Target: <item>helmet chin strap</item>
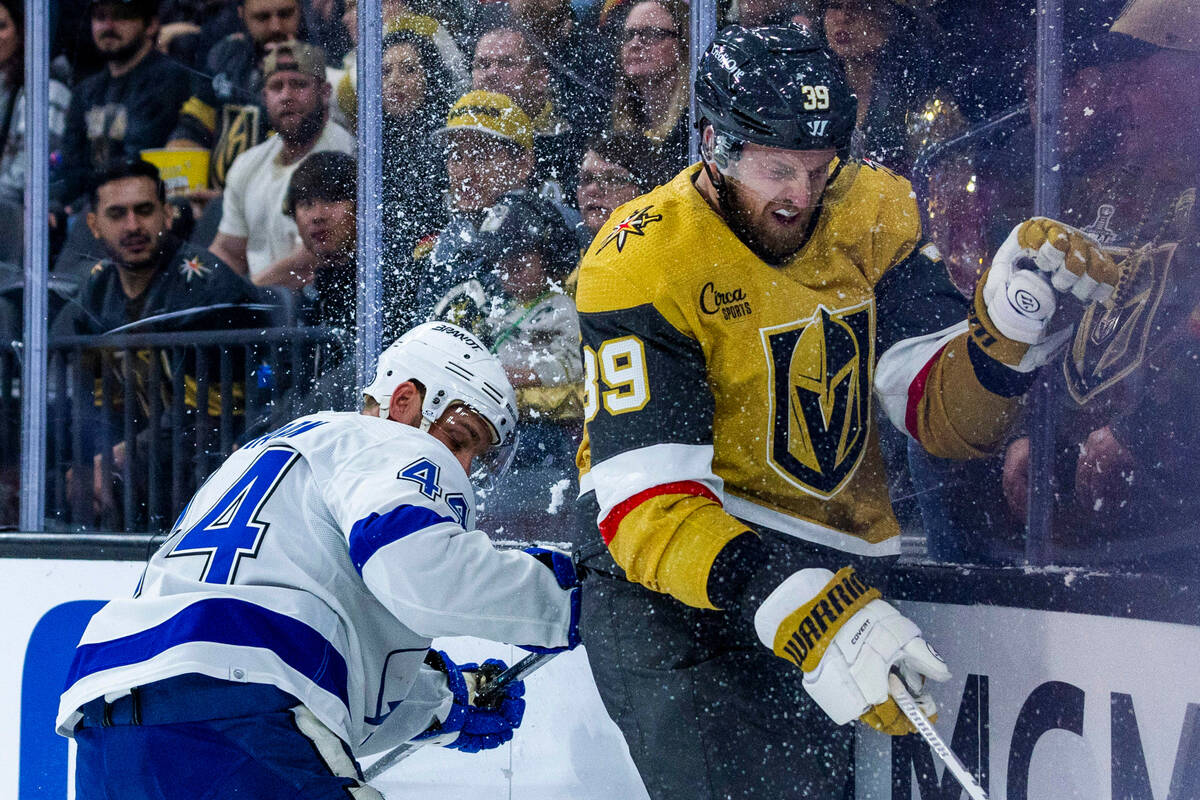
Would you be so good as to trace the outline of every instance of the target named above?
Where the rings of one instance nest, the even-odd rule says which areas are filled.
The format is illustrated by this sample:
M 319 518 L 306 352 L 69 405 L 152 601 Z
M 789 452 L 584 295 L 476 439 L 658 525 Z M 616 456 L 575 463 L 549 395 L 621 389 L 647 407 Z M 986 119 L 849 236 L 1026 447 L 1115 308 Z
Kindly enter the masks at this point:
M 730 219 L 731 210 L 728 203 L 728 199 L 724 177 L 718 169 L 714 169 L 709 160 L 702 153 L 701 162 L 704 170 L 716 194 L 718 205 L 718 209 L 726 220 Z

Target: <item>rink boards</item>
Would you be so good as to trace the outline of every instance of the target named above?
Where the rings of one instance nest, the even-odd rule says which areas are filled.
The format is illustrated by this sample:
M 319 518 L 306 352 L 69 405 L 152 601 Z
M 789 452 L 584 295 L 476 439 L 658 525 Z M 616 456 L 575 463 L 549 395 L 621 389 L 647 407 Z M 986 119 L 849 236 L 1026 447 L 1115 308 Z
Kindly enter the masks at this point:
M 942 710 L 936 726 L 997 800 L 1181 800 L 1200 796 L 1200 608 L 1195 593 L 1166 580 L 1088 574 L 908 567 L 893 593 L 946 657 L 955 675 L 935 692 Z M 526 722 L 511 745 L 476 756 L 438 749 L 421 750 L 376 781 L 384 795 L 480 800 L 566 798 L 573 800 L 635 800 L 645 796 L 616 728 L 607 718 L 591 680 L 583 651 L 561 656 L 529 680 Z M 88 617 L 106 599 L 131 593 L 141 572 L 140 562 L 0 558 L 0 593 L 6 610 L 7 646 L 2 656 L 5 720 L 0 745 L 0 798 L 63 800 L 68 797 L 73 755 L 67 741 L 53 734 L 53 720 L 68 660 Z M 960 796 L 927 747 L 913 737 L 893 740 L 871 732 L 861 737 L 858 755 L 858 800 L 956 800 Z M 515 648 L 472 640 L 440 641 L 456 658 L 520 658 Z

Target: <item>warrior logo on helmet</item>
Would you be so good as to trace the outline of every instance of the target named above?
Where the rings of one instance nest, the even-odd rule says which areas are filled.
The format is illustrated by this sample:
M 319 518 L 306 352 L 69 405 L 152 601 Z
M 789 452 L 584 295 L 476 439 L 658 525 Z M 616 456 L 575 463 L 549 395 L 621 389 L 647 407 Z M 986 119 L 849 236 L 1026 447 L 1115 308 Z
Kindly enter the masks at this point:
M 760 330 L 768 363 L 770 409 L 767 440 L 769 463 L 786 481 L 808 493 L 825 499 L 838 493 L 853 474 L 864 454 L 870 428 L 870 398 L 874 335 L 873 303 L 869 301 L 845 309 L 830 310 L 820 304 L 810 318 Z

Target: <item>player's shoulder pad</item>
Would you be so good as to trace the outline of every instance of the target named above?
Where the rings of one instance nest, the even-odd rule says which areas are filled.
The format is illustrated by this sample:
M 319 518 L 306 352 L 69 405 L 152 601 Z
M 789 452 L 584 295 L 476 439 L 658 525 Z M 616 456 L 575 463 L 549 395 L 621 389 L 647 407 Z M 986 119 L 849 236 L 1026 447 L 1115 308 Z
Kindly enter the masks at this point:
M 920 223 L 916 195 L 908 179 L 873 161 L 865 160 L 858 170 L 848 196 L 837 207 L 851 218 L 860 220 L 860 226 L 873 226 L 879 222 L 889 223 L 918 231 Z
M 841 250 L 858 252 L 862 269 L 872 284 L 892 267 L 908 258 L 921 242 L 921 221 L 915 192 L 907 179 L 874 162 L 865 161 L 857 171 L 846 195 L 828 209 L 832 217 L 824 227 Z
M 575 302 L 583 313 L 630 307 L 654 301 L 663 288 L 680 282 L 680 272 L 696 261 L 693 257 L 703 246 L 703 231 L 697 220 L 697 204 L 704 203 L 691 182 L 697 168 L 687 168 L 670 182 L 617 208 L 595 237 L 583 256 L 579 270 Z

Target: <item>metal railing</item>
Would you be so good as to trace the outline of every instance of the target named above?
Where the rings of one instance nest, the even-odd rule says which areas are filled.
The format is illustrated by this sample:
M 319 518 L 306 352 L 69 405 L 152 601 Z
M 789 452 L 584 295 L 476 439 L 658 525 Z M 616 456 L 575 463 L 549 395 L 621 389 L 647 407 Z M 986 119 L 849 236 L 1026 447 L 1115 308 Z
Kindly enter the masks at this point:
M 277 328 L 273 329 L 60 337 L 49 341 L 46 418 L 47 422 L 46 524 L 47 530 L 161 531 L 171 524 L 200 482 L 228 456 L 245 437 L 262 433 L 291 414 L 296 397 L 303 397 L 332 366 L 353 358 L 353 342 L 344 332 L 317 328 Z M 0 439 L 7 448 L 21 422 L 12 412 L 20 404 L 16 352 L 8 348 L 0 361 Z

